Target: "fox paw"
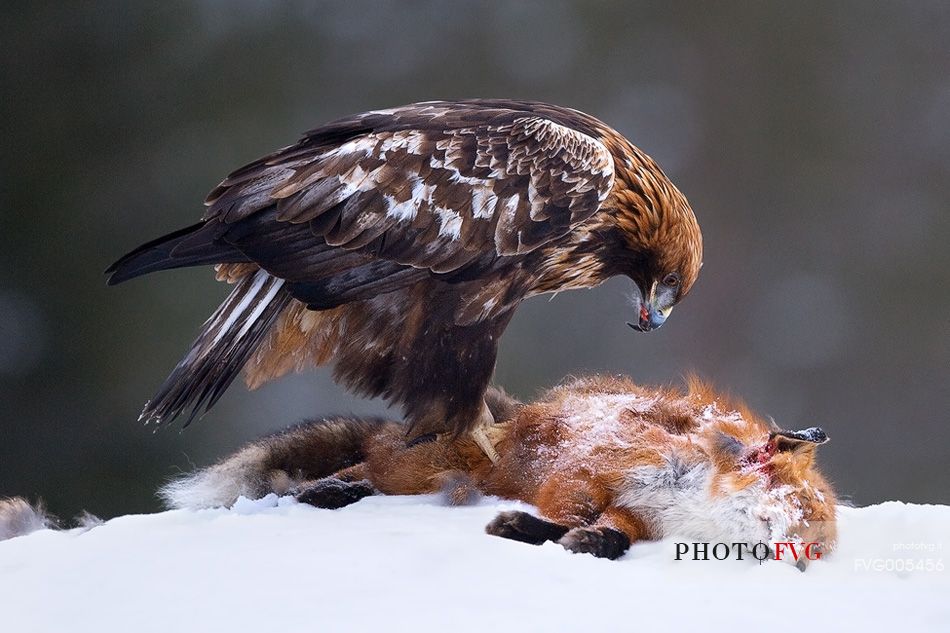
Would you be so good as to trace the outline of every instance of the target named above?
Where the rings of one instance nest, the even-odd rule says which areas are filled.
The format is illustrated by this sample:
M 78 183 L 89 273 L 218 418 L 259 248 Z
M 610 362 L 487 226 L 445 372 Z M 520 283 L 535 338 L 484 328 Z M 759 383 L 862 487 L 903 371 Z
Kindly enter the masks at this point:
M 558 541 L 564 548 L 574 553 L 588 553 L 600 558 L 615 559 L 624 554 L 630 548 L 630 539 L 620 531 L 606 527 L 579 527 L 570 530 Z
M 521 511 L 507 511 L 499 513 L 485 528 L 488 534 L 536 545 L 549 541 L 556 541 L 567 533 L 568 528 Z
M 326 509 L 338 509 L 354 503 L 365 497 L 377 494 L 375 488 L 366 480 L 348 482 L 335 478 L 329 477 L 311 483 L 297 494 L 296 498 L 299 502 Z

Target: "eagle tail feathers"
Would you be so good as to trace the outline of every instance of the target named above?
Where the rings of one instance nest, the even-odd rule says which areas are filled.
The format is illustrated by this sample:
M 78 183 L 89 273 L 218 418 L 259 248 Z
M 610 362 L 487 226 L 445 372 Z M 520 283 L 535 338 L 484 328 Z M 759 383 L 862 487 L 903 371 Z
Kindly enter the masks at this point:
M 168 423 L 190 407 L 191 412 L 185 426 L 211 408 L 237 376 L 292 299 L 282 280 L 260 270 L 238 282 L 228 297 L 204 324 L 201 331 L 188 352 L 162 384 L 157 393 L 145 406 L 139 420 L 147 422 Z
M 105 272 L 110 275 L 108 285 L 115 285 L 145 274 L 162 270 L 225 263 L 246 263 L 252 261 L 233 246 L 217 239 L 220 228 L 212 223 L 200 222 L 146 243 L 128 253 L 110 266 Z

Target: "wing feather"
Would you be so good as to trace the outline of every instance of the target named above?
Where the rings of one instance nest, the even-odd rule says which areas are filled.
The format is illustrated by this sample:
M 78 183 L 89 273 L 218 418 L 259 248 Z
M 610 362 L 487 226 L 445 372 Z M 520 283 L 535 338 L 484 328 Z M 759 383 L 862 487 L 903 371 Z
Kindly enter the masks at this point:
M 591 134 L 558 121 L 546 111 L 539 113 L 522 104 L 498 102 L 431 103 L 369 113 L 310 132 L 301 142 L 236 171 L 209 195 L 206 219 L 237 225 L 276 205 L 276 213 L 267 213 L 271 222 L 308 224 L 315 241 L 356 251 L 364 251 L 404 266 L 443 274 L 460 269 L 478 259 L 521 255 L 560 237 L 595 213 L 613 185 L 613 160 L 606 146 Z M 298 279 L 321 271 L 298 271 Z M 298 233 L 292 247 L 301 248 Z

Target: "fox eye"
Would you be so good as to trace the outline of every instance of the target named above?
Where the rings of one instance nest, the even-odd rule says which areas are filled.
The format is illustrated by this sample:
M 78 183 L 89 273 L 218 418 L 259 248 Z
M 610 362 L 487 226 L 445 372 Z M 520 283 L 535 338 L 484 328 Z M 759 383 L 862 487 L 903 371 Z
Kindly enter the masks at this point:
M 678 287 L 680 283 L 680 276 L 676 273 L 669 273 L 665 275 L 662 281 L 663 284 L 669 287 L 674 288 Z

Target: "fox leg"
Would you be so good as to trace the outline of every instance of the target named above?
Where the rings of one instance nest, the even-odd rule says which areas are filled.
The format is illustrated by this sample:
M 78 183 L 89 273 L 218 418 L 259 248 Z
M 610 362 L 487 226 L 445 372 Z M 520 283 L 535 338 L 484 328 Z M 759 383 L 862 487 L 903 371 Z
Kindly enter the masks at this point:
M 327 477 L 302 484 L 299 491 L 296 495 L 296 500 L 319 508 L 330 509 L 338 509 L 354 503 L 368 496 L 375 495 L 377 491 L 368 480 L 348 481 L 334 477 Z
M 539 511 L 545 518 L 539 518 L 525 512 L 514 511 L 502 512 L 485 528 L 489 534 L 533 544 L 541 544 L 547 541 L 559 541 L 574 528 L 582 527 L 588 525 L 596 519 L 606 505 L 606 499 L 601 500 L 602 495 L 598 495 L 591 485 L 586 485 L 580 477 L 565 473 L 551 478 L 543 485 L 534 501 Z
M 588 553 L 601 558 L 615 559 L 627 552 L 631 543 L 644 534 L 644 524 L 635 516 L 622 509 L 609 505 L 610 495 L 605 489 L 575 473 L 565 473 L 550 479 L 541 487 L 535 501 L 540 513 L 550 519 L 542 519 L 523 512 L 503 512 L 485 529 L 488 533 L 538 545 L 548 540 L 555 541 L 570 551 L 577 553 Z
M 368 470 L 365 461 L 335 472 L 331 477 L 346 482 L 355 482 L 369 479 Z
M 619 508 L 609 506 L 592 525 L 573 528 L 558 540 L 559 544 L 575 553 L 588 553 L 594 556 L 613 560 L 621 556 L 629 549 L 630 545 L 645 534 L 645 526 L 638 516 Z
M 629 549 L 631 542 L 625 534 L 612 528 L 604 527 L 589 526 L 573 528 L 557 541 L 564 548 L 574 553 L 587 553 L 600 558 L 606 558 L 612 560 L 620 557 Z
M 549 541 L 557 541 L 570 531 L 568 527 L 534 516 L 526 512 L 516 511 L 506 511 L 498 514 L 485 528 L 488 534 L 535 545 L 539 545 Z
M 596 524 L 571 528 L 521 511 L 507 511 L 498 514 L 485 528 L 488 534 L 535 545 L 539 545 L 549 541 L 554 541 L 573 553 L 587 553 L 599 558 L 615 559 L 624 554 L 631 546 L 631 539 L 623 532 L 607 525 Z
M 561 472 L 547 479 L 539 489 L 533 501 L 542 515 L 557 523 L 573 528 L 587 526 L 595 522 L 608 507 L 611 499 L 610 493 L 602 486 L 598 485 L 583 473 L 571 472 Z

